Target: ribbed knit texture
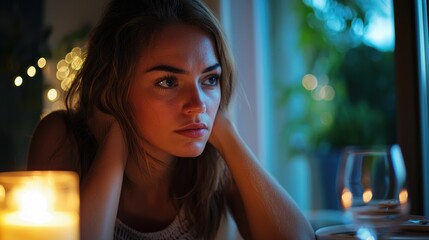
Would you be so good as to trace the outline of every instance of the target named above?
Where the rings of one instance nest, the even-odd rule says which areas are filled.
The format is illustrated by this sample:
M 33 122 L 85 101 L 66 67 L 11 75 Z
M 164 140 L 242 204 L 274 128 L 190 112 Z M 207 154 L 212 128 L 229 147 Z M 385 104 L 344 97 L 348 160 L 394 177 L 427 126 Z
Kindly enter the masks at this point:
M 117 240 L 191 240 L 196 239 L 195 234 L 193 230 L 189 225 L 188 221 L 182 216 L 184 215 L 179 214 L 170 225 L 161 231 L 145 233 L 137 231 L 134 229 L 128 226 L 118 219 L 116 221 L 114 232 L 114 239 Z

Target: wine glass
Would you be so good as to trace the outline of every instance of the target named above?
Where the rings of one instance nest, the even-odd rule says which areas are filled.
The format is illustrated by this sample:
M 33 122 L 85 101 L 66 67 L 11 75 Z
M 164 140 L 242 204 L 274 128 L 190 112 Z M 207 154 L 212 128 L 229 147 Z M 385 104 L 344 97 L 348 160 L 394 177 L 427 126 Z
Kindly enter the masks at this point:
M 339 174 L 337 179 L 340 201 L 342 207 L 345 211 L 345 215 L 348 220 L 355 224 L 360 230 L 364 229 L 363 234 L 370 234 L 375 231 L 374 238 L 389 234 L 402 221 L 402 217 L 408 212 L 408 193 L 406 187 L 406 171 L 401 150 L 398 144 L 393 146 L 365 147 L 348 147 L 344 149 Z

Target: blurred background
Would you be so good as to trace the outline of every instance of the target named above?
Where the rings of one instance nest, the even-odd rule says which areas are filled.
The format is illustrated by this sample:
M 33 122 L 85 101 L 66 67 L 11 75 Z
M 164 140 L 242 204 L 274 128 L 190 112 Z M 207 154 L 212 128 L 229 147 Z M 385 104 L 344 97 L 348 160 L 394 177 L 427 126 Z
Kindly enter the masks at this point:
M 50 111 L 64 107 L 61 101 L 74 73 L 80 68 L 82 61 L 78 48 L 82 47 L 91 28 L 96 24 L 107 1 L 87 1 L 23 0 L 0 0 L 0 95 L 2 100 L 0 104 L 1 113 L 0 124 L 0 169 L 4 171 L 25 169 L 26 163 L 26 154 L 32 132 L 40 118 Z
M 395 18 L 392 0 L 287 0 L 251 1 L 205 0 L 220 20 L 230 41 L 237 64 L 239 83 L 238 91 L 231 110 L 240 132 L 260 159 L 262 163 L 292 195 L 302 209 L 313 214 L 319 211 L 336 212 L 339 208 L 335 186 L 335 178 L 342 148 L 349 145 L 381 145 L 397 143 L 397 94 L 395 74 Z M 87 35 L 100 17 L 107 0 L 11 0 L 0 0 L 0 124 L 0 172 L 25 169 L 27 148 L 33 130 L 41 117 L 53 110 L 63 108 L 62 101 L 68 86 L 84 60 L 81 56 L 81 48 L 85 43 Z M 327 218 L 322 221 L 335 221 L 336 215 L 332 215 L 332 219 Z

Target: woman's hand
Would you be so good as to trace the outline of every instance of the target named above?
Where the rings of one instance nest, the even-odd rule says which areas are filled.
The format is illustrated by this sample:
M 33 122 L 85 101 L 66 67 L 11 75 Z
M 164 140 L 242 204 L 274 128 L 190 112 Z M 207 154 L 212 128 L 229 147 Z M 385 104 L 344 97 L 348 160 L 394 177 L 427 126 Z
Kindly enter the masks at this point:
M 103 112 L 97 108 L 94 108 L 94 110 L 88 121 L 88 126 L 90 130 L 95 137 L 98 143 L 101 144 L 106 136 L 114 125 L 118 125 L 117 120 L 111 115 L 104 112 Z
M 236 134 L 236 131 L 234 125 L 224 112 L 220 111 L 218 111 L 217 115 L 213 124 L 212 131 L 209 139 L 209 143 L 210 143 L 218 150 L 221 155 L 223 155 L 224 151 L 224 147 L 222 147 L 229 143 L 227 143 L 226 140 L 228 134 Z
M 255 239 L 314 239 L 314 232 L 310 225 L 287 192 L 260 165 L 254 154 L 241 137 L 231 121 L 222 112 L 218 112 L 217 116 L 215 120 L 209 142 L 217 149 L 228 166 L 230 172 L 233 179 L 232 190 L 227 193 L 228 204 L 234 218 L 241 233 L 244 238 Z

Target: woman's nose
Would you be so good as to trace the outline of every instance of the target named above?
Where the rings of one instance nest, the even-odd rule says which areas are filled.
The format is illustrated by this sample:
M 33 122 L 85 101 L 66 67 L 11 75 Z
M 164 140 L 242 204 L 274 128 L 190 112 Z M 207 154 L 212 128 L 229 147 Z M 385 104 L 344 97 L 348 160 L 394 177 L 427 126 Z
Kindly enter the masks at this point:
M 186 100 L 184 105 L 183 108 L 184 113 L 192 115 L 193 114 L 197 114 L 206 112 L 207 108 L 207 107 L 203 100 L 204 96 L 202 90 L 197 87 L 193 87 L 190 89 L 185 94 L 185 98 Z

